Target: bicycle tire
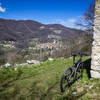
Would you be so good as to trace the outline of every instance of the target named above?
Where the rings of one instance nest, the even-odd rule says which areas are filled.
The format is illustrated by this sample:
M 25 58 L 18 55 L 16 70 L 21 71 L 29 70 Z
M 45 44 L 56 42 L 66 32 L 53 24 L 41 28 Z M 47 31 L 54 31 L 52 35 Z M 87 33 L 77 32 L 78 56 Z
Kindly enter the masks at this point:
M 66 88 L 68 88 L 70 84 L 69 82 L 69 78 L 72 73 L 72 68 L 69 68 L 65 69 L 65 70 L 61 78 L 60 83 L 60 88 L 61 92 L 64 92 Z

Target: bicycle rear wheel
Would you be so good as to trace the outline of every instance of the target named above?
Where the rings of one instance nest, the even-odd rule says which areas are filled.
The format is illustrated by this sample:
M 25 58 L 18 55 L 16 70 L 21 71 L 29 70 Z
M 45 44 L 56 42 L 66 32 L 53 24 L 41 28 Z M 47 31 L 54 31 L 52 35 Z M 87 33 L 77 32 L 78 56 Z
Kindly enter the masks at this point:
M 61 92 L 64 92 L 66 88 L 68 88 L 70 85 L 70 77 L 72 73 L 72 68 L 69 68 L 65 69 L 65 70 L 61 78 L 60 83 L 60 88 Z

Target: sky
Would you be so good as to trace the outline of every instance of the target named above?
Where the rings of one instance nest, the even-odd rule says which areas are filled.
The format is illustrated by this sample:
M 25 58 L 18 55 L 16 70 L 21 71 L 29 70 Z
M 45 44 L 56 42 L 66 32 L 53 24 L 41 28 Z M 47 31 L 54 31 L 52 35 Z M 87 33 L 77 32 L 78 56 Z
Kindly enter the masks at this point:
M 74 24 L 83 14 L 86 10 L 90 4 L 93 0 L 0 0 L 0 18 L 10 19 L 23 20 L 34 20 L 40 22 L 44 24 L 61 24 L 68 27 L 77 27 Z

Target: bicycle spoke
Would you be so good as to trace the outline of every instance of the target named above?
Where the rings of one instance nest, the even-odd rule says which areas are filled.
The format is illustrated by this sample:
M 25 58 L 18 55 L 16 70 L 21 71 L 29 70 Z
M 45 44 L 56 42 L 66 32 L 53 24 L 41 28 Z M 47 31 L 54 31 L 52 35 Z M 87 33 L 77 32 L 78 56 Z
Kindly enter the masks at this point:
M 66 84 L 64 88 L 66 89 L 67 88 L 71 85 L 69 84 L 70 83 Z
M 65 70 L 60 82 L 60 88 L 62 92 L 66 90 L 65 89 L 69 87 L 69 83 L 70 77 L 72 73 L 72 69 L 70 68 L 68 68 Z

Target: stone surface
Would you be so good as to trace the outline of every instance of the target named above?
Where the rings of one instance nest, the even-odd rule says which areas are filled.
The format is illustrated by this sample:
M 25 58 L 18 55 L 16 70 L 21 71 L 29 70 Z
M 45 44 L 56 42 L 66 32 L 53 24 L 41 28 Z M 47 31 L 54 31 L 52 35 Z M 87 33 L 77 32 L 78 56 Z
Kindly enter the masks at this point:
M 91 77 L 96 78 L 100 78 L 100 72 L 93 70 L 91 70 L 91 74 L 92 72 Z
M 91 69 L 92 69 L 91 72 L 91 77 L 96 78 L 100 78 L 100 0 L 96 0 L 95 12 L 95 16 L 94 25 L 95 23 L 94 28 L 94 37 L 93 35 L 94 40 L 92 50 L 92 56 Z
M 83 92 L 84 88 L 83 90 L 83 87 L 79 87 L 81 88 L 77 88 L 77 91 L 78 93 Z
M 55 59 L 51 58 L 48 58 L 48 61 L 53 61 Z
M 39 65 L 40 63 L 40 61 L 34 60 L 27 60 L 27 63 L 30 64 Z

